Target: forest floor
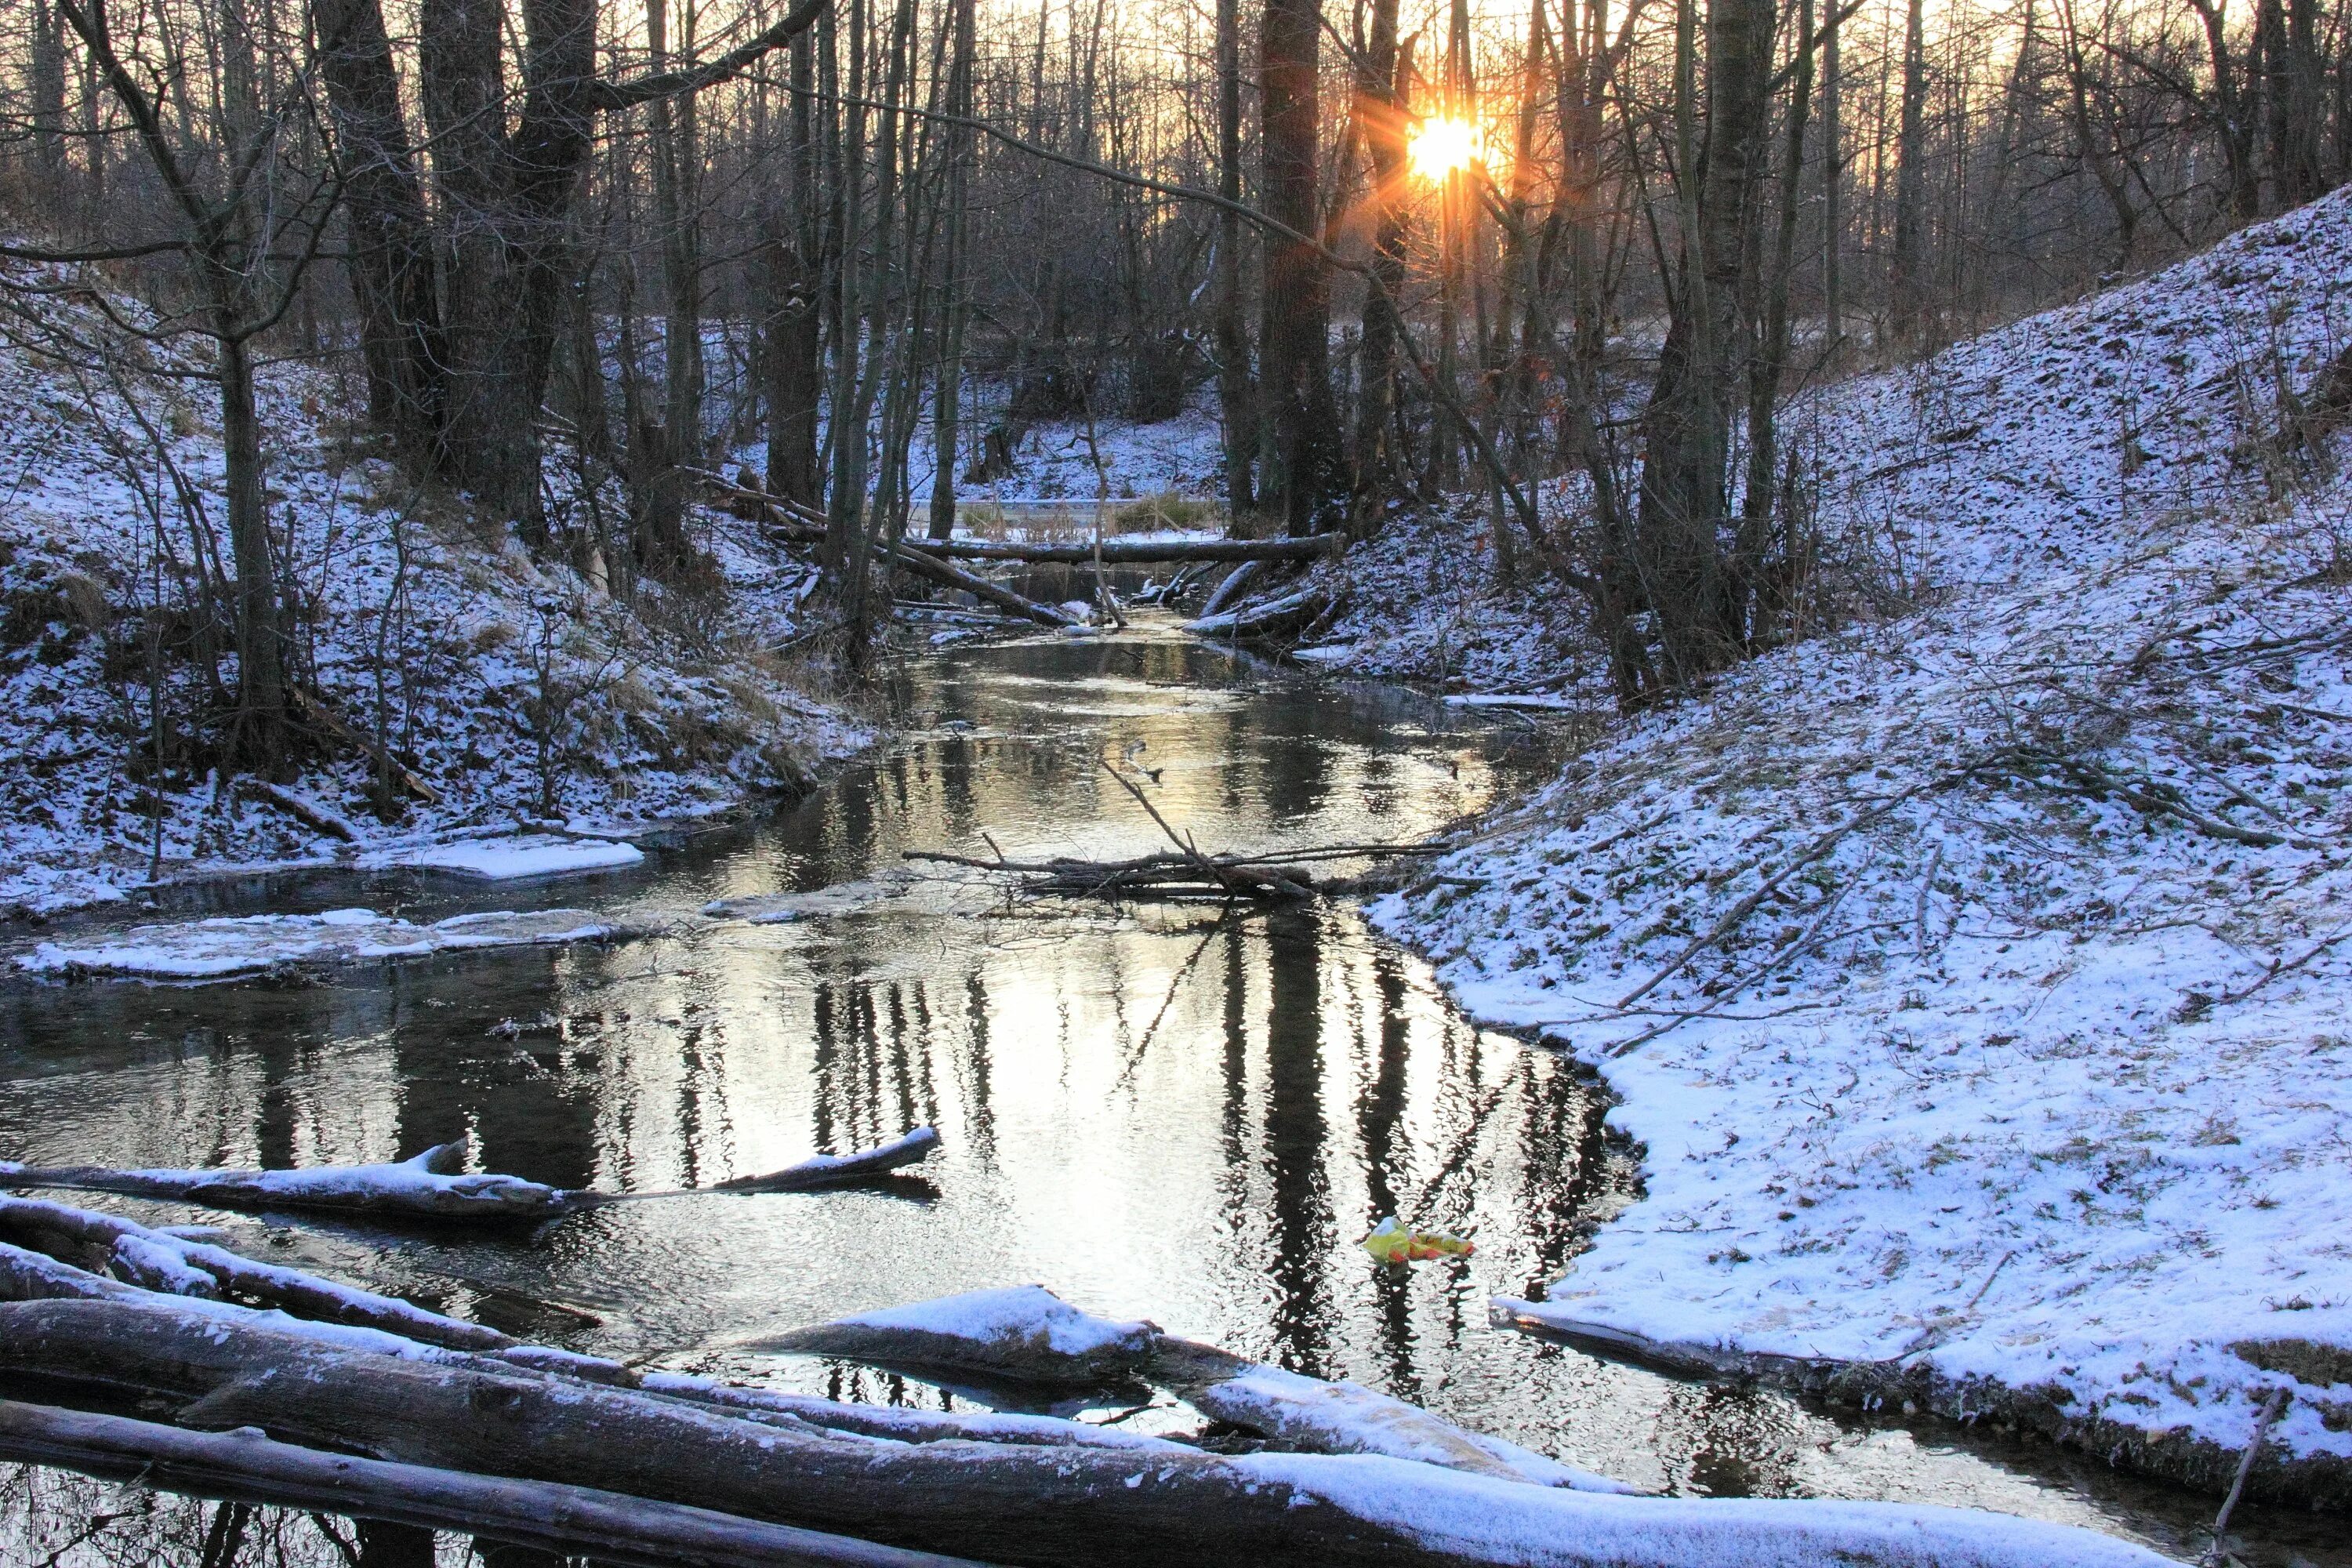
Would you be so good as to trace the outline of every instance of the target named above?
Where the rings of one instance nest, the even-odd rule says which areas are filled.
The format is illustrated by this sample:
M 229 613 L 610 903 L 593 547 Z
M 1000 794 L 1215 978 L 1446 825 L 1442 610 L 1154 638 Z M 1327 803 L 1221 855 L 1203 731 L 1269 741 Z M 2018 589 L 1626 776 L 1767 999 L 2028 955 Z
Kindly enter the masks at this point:
M 1467 846 L 1373 915 L 1430 954 L 1471 1011 L 1550 1038 L 1596 1067 L 1621 1098 L 1611 1123 L 1643 1148 L 1643 1191 L 1539 1302 L 1501 1304 L 1532 1321 L 1847 1369 L 1849 1391 L 2032 1425 L 2147 1471 L 2224 1488 L 2271 1390 L 2292 1394 L 2256 1481 L 2309 1500 L 2352 1500 L 2352 479 L 2310 389 L 2347 335 L 2352 194 L 2338 194 L 2157 276 L 1958 345 L 1919 365 L 1820 388 L 1790 421 L 1825 471 L 1823 558 L 1843 625 L 1725 673 L 1696 699 L 1612 723 L 1551 785 L 1474 829 Z M 1486 690 L 1553 690 L 1605 711 L 1598 659 L 1500 589 L 1400 595 L 1391 582 L 1484 580 L 1489 543 L 1469 521 L 1398 533 L 1332 571 L 1354 591 L 1322 657 L 1343 669 L 1465 675 Z
M 373 763 L 348 742 L 273 793 L 176 761 L 160 795 L 148 788 L 159 674 L 168 731 L 185 737 L 190 709 L 217 698 L 189 655 L 197 533 L 225 531 L 217 414 L 198 384 L 171 380 L 169 364 L 126 365 L 119 377 L 65 370 L 28 350 L 66 336 L 100 337 L 88 307 L 65 299 L 39 317 L 15 316 L 0 346 L 0 912 L 25 918 L 120 900 L 149 883 L 257 865 L 480 861 L 459 868 L 494 876 L 633 856 L 564 847 L 561 835 L 625 836 L 656 823 L 706 815 L 762 794 L 794 791 L 872 737 L 863 721 L 820 699 L 792 646 L 814 572 L 761 542 L 751 525 L 701 512 L 694 526 L 715 568 L 689 590 L 646 584 L 625 604 L 583 572 L 533 556 L 509 531 L 486 529 L 456 500 L 413 488 L 355 432 L 356 388 L 318 370 L 281 365 L 264 378 L 266 480 L 288 595 L 303 608 L 299 650 L 329 707 L 351 731 L 383 739 L 440 801 L 412 799 L 391 825 L 370 811 Z M 553 829 L 502 859 L 451 847 L 525 828 Z M 558 507 L 615 506 L 617 497 L 569 494 L 556 475 Z

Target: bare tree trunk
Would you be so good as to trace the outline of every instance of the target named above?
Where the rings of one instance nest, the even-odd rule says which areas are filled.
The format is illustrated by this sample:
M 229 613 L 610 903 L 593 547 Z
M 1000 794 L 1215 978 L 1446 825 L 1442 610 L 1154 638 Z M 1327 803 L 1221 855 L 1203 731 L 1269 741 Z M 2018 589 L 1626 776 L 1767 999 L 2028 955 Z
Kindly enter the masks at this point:
M 1358 111 L 1371 164 L 1373 233 L 1370 265 L 1375 286 L 1366 291 L 1360 356 L 1360 389 L 1355 428 L 1354 474 L 1357 496 L 1352 532 L 1367 539 L 1378 529 L 1385 501 L 1398 488 L 1400 470 L 1395 445 L 1397 363 L 1402 322 L 1394 305 L 1405 284 L 1410 215 L 1404 194 L 1412 68 L 1410 46 L 1399 49 L 1397 0 L 1372 0 L 1368 47 L 1357 62 Z
M 656 224 L 660 233 L 664 290 L 664 433 L 670 462 L 699 465 L 702 459 L 701 413 L 704 374 L 701 337 L 701 288 L 697 195 L 699 160 L 697 109 L 693 93 L 656 98 L 647 105 Z M 651 68 L 668 69 L 672 63 L 667 33 L 667 0 L 646 0 L 646 20 Z M 695 8 L 690 0 L 684 5 L 684 55 L 691 58 Z
M 933 431 L 934 469 L 927 530 L 929 539 L 945 540 L 952 536 L 956 512 L 957 462 L 961 426 L 961 376 L 971 288 L 967 180 L 974 151 L 971 131 L 959 123 L 947 132 L 945 213 L 945 257 L 942 277 L 944 322 L 935 391 Z M 951 115 L 968 118 L 974 112 L 972 77 L 976 47 L 974 0 L 953 0 L 953 38 L 946 108 Z
M 1255 509 L 1253 465 L 1259 444 L 1257 398 L 1244 318 L 1242 252 L 1244 228 L 1238 213 L 1230 206 L 1219 212 L 1213 335 L 1218 360 L 1218 388 L 1223 435 L 1224 486 L 1228 508 L 1236 519 Z M 1238 204 L 1242 197 L 1242 120 L 1238 0 L 1216 0 L 1215 20 L 1218 122 L 1218 190 L 1227 203 Z
M 1844 244 L 1844 161 L 1842 115 L 1843 84 L 1840 58 L 1840 37 L 1844 15 L 1832 0 L 1822 46 L 1823 137 L 1822 192 L 1823 203 L 1823 353 L 1834 358 L 1844 341 L 1843 273 Z
M 64 209 L 65 133 L 67 127 L 65 99 L 65 68 L 63 42 L 54 0 L 34 0 L 28 74 L 32 130 L 36 142 L 36 159 L 44 192 L 53 213 L 62 216 Z
M 312 28 L 331 104 L 349 236 L 346 268 L 360 313 L 361 343 L 369 393 L 371 423 L 391 434 L 400 458 L 420 473 L 439 468 L 440 368 L 443 353 L 431 234 L 403 109 L 398 80 L 379 0 L 311 0 Z
M 1762 318 L 1757 328 L 1758 348 L 1750 365 L 1748 420 L 1748 456 L 1736 573 L 1738 580 L 1739 613 L 1748 643 L 1753 646 L 1760 623 L 1777 618 L 1781 609 L 1766 577 L 1779 460 L 1777 413 L 1791 339 L 1790 303 L 1814 60 L 1812 0 L 1799 0 L 1793 73 L 1787 111 L 1787 140 L 1779 195 L 1778 228 L 1763 286 Z
M 823 506 L 824 489 L 818 458 L 819 421 L 824 389 L 820 184 L 812 97 L 815 87 L 814 43 L 805 34 L 793 45 L 789 68 L 793 96 L 788 113 L 792 217 L 771 208 L 767 256 L 768 315 L 762 362 L 769 419 L 766 482 L 769 492 L 810 508 Z
M 1317 512 L 1329 495 L 1336 465 L 1336 417 L 1328 375 L 1328 279 L 1326 262 L 1313 244 L 1275 236 L 1266 242 L 1265 303 L 1260 333 L 1263 394 L 1271 403 L 1274 458 L 1262 498 L 1293 535 L 1313 531 Z M 1318 60 L 1322 0 L 1265 0 L 1261 45 L 1262 148 L 1266 216 L 1303 236 L 1315 237 L 1319 227 Z
M 1770 102 L 1774 0 L 1711 0 L 1706 19 L 1707 103 L 1704 153 L 1680 161 L 1687 227 L 1661 365 L 1642 420 L 1645 450 L 1633 562 L 1640 596 L 1654 612 L 1669 679 L 1686 682 L 1736 657 L 1743 634 L 1723 542 L 1730 445 L 1729 388 L 1737 382 L 1737 313 L 1753 254 L 1748 239 L 1754 188 Z M 1689 121 L 1691 65 L 1685 60 L 1678 115 Z
M 1923 0 L 1907 0 L 1905 34 L 1893 245 L 1888 277 L 1890 325 L 1895 341 L 1908 345 L 1919 341 L 1926 302 L 1925 256 L 1925 146 L 1924 116 L 1927 89 Z
M 2210 110 L 2224 155 L 2231 215 L 2240 223 L 2251 221 L 2260 213 L 2260 182 L 2254 160 L 2254 122 L 2246 97 L 2252 85 L 2251 69 L 2242 84 L 2240 63 L 2233 58 L 2226 34 L 2226 0 L 2189 0 L 2201 19 L 2207 39 L 2213 102 Z M 2087 106 L 2086 68 L 2071 1 L 2067 0 L 2063 12 L 2067 39 L 2069 76 L 2084 157 L 2091 158 Z M 2103 160 L 2095 171 L 2118 210 L 2119 224 L 2123 217 L 2117 181 L 2107 173 Z

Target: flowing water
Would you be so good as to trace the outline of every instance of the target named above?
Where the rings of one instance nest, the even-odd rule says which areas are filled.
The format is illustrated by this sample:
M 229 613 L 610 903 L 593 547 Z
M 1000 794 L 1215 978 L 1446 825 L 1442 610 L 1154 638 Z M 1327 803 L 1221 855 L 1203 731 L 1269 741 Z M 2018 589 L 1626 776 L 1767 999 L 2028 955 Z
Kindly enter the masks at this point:
M 580 1351 L 862 1398 L 957 1405 L 979 1395 L 743 1348 L 759 1333 L 962 1289 L 1035 1280 L 1093 1311 L 1136 1317 L 1316 1375 L 1352 1378 L 1577 1463 L 1673 1493 L 1843 1496 L 1975 1504 L 2105 1529 L 2187 1553 L 2211 1506 L 2024 1441 L 1827 1415 L 1775 1394 L 1679 1382 L 1487 1325 L 1486 1298 L 1538 1288 L 1633 1191 L 1634 1157 L 1601 1136 L 1605 1093 L 1570 1060 L 1472 1024 L 1446 1003 L 1426 967 L 1345 905 L 1281 910 L 1013 901 L 986 878 L 940 866 L 870 908 L 779 925 L 704 918 L 706 902 L 899 872 L 906 849 L 1110 858 L 1161 848 L 1161 830 L 1101 766 L 1105 757 L 1132 768 L 1164 816 L 1211 848 L 1419 839 L 1538 775 L 1556 742 L 1394 689 L 1337 686 L 1151 628 L 1106 640 L 1051 638 L 913 658 L 895 677 L 899 740 L 792 811 L 654 853 L 639 873 L 520 890 L 394 879 L 271 889 L 269 908 L 393 907 L 412 915 L 583 902 L 650 931 L 610 947 L 444 958 L 303 982 L 193 988 L 16 985 L 0 992 L 0 1155 L 42 1163 L 298 1165 L 391 1159 L 465 1133 L 486 1168 L 616 1193 L 698 1186 L 936 1124 L 945 1145 L 915 1176 L 826 1194 L 693 1195 L 606 1207 L 509 1237 L 202 1215 L 250 1248 Z M 59 1562 L 194 1562 L 205 1515 L 112 1485 L 0 1466 L 0 1562 L 36 1562 L 87 1533 Z M 1471 1258 L 1385 1269 L 1355 1243 L 1386 1214 L 1475 1236 Z M 2250 1563 L 2352 1564 L 2322 1522 L 2247 1513 Z M 338 1561 L 301 1515 L 262 1518 L 290 1561 Z M 1130 1429 L 1182 1431 L 1198 1418 L 1163 1407 L 1125 1414 Z M 189 1209 L 100 1198 L 162 1223 Z

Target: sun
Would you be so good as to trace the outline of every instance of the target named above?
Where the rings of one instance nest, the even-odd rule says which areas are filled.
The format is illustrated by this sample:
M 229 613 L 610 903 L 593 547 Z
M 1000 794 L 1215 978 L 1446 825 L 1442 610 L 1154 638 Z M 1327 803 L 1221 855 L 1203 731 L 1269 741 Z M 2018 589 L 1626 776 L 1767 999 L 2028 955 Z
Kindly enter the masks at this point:
M 1432 183 L 1441 182 L 1452 174 L 1488 160 L 1481 128 L 1470 121 L 1452 116 L 1431 116 L 1421 121 L 1410 137 L 1408 151 L 1410 167 L 1415 175 Z

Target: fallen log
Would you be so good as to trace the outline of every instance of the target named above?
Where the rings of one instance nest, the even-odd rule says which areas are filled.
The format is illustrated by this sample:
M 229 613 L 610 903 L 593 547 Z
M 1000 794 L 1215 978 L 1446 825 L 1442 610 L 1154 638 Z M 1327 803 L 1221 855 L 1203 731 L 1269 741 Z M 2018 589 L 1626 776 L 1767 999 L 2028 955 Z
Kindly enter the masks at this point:
M 924 1125 L 884 1144 L 845 1155 L 819 1155 L 772 1173 L 729 1179 L 700 1190 L 732 1193 L 777 1193 L 807 1191 L 866 1181 L 885 1173 L 921 1163 L 940 1144 L 938 1131 Z
M 1095 1389 L 1132 1380 L 1149 1365 L 1158 1350 L 1159 1332 L 1150 1322 L 1105 1321 L 1074 1309 L 1038 1285 L 966 1293 L 851 1317 L 749 1342 L 743 1348 L 985 1374 L 1016 1382 Z
M 480 1324 L 436 1313 L 404 1300 L 249 1258 L 209 1243 L 195 1242 L 117 1216 L 39 1200 L 0 1197 L 0 1294 L 23 1299 L 45 1293 L 120 1299 L 120 1291 L 94 1289 L 87 1280 L 113 1284 L 93 1270 L 79 1269 L 63 1253 L 75 1252 L 132 1288 L 206 1300 L 232 1293 L 292 1313 L 341 1325 L 376 1330 L 426 1344 L 463 1350 L 499 1351 L 517 1344 L 513 1338 Z
M 709 1188 L 627 1194 L 556 1188 L 509 1175 L 464 1173 L 470 1145 L 463 1139 L 435 1146 L 403 1163 L 286 1170 L 121 1170 L 92 1166 L 36 1168 L 0 1162 L 0 1186 L 100 1191 L 234 1209 L 310 1211 L 412 1218 L 538 1222 L 585 1208 L 699 1192 L 772 1193 L 807 1191 L 850 1184 L 921 1162 L 940 1145 L 937 1131 L 924 1126 L 878 1147 L 841 1155 L 820 1155 L 782 1171 L 723 1182 Z
M 1204 857 L 1171 852 L 1108 862 L 1058 857 L 1044 861 L 988 860 L 938 851 L 903 851 L 908 860 L 953 865 L 1025 877 L 1019 891 L 1034 895 L 1229 899 L 1238 896 L 1259 900 L 1294 900 L 1312 897 L 1318 889 L 1313 875 L 1296 866 L 1228 856 Z
M 1186 1444 L 1060 1418 L 1016 1414 L 943 1412 L 856 1405 L 770 1390 L 721 1384 L 689 1374 L 663 1372 L 640 1373 L 624 1363 L 542 1346 L 519 1345 L 477 1325 L 457 1321 L 468 1333 L 452 1336 L 435 1331 L 446 1321 L 430 1314 L 401 1320 L 397 1329 L 324 1327 L 285 1312 L 262 1311 L 217 1300 L 215 1279 L 169 1280 L 144 1287 L 83 1269 L 51 1255 L 0 1241 L 0 1300 L 83 1300 L 194 1310 L 213 1318 L 301 1336 L 328 1349 L 365 1349 L 501 1373 L 528 1373 L 715 1406 L 755 1419 L 910 1443 L 954 1439 L 1003 1444 L 1113 1448 L 1128 1451 L 1191 1451 Z M 64 1226 L 47 1226 L 43 1238 L 54 1247 L 75 1239 Z M 312 1280 L 319 1292 L 346 1290 L 331 1281 Z
M 878 541 L 876 551 L 884 557 L 932 582 L 970 593 L 979 599 L 1039 624 L 1057 627 L 1080 624 L 1058 609 L 1032 601 L 984 577 L 956 567 L 929 551 L 900 542 Z M 764 510 L 766 526 L 774 533 L 795 543 L 820 543 L 826 536 L 827 523 L 822 516 L 782 499 L 734 483 L 709 470 L 688 468 L 709 489 L 755 510 Z
M 470 1144 L 460 1139 L 428 1149 L 406 1161 L 379 1164 L 287 1170 L 118 1170 L 92 1166 L 35 1168 L 0 1163 L 0 1184 L 15 1187 L 68 1188 L 190 1202 L 232 1209 L 308 1209 L 436 1218 L 542 1219 L 564 1206 L 564 1191 L 509 1175 L 463 1173 Z
M 1035 622 L 1056 628 L 1084 624 L 1056 608 L 1032 601 L 979 574 L 967 572 L 920 549 L 898 542 L 881 546 L 888 559 L 928 580 L 971 594 L 975 598 Z
M 944 558 L 1040 564 L 1087 564 L 1098 558 L 1107 564 L 1286 562 L 1318 560 L 1333 555 L 1344 547 L 1345 536 L 1338 532 L 1262 540 L 1192 540 L 1104 539 L 1098 547 L 1092 543 L 1020 543 L 967 540 L 929 541 L 920 547 L 925 552 Z
M 893 1544 L 1048 1568 L 1110 1562 L 1160 1568 L 1246 1563 L 1448 1568 L 1507 1563 L 1528 1568 L 1710 1568 L 1725 1563 L 1838 1563 L 1859 1568 L 2153 1568 L 2164 1560 L 2131 1543 L 2063 1527 L 1958 1510 L 1847 1503 L 1631 1498 L 1531 1486 L 1373 1456 L 1148 1454 L 942 1441 L 910 1445 L 824 1436 L 581 1383 L 324 1348 L 301 1338 L 169 1308 L 82 1300 L 0 1304 L 0 1369 L 149 1390 L 188 1403 L 179 1418 L 198 1426 L 257 1426 L 309 1445 L 349 1445 L 393 1461 L 582 1486 L 826 1531 L 858 1531 Z
M 1338 607 L 1339 601 L 1328 590 L 1310 584 L 1276 598 L 1237 609 L 1204 614 L 1182 626 L 1184 630 L 1204 637 L 1271 638 L 1307 629 Z
M 1462 1428 L 1423 1408 L 1349 1382 L 1329 1382 L 1251 1361 L 1204 1344 L 1163 1335 L 1146 1371 L 1150 1380 L 1171 1389 L 1204 1414 L 1311 1453 L 1381 1455 L 1516 1482 L 1596 1492 L 1638 1494 L 1640 1488 L 1569 1465 L 1502 1439 Z
M 273 1441 L 254 1428 L 203 1434 L 119 1416 L 0 1400 L 0 1458 L 144 1484 L 189 1495 L 317 1510 L 440 1530 L 650 1568 L 972 1568 L 969 1561 L 886 1546 L 842 1536 L 556 1482 L 511 1479 L 336 1454 Z
M 955 1296 L 856 1316 L 757 1341 L 744 1348 L 833 1356 L 890 1367 L 936 1368 L 1017 1384 L 1096 1388 L 1130 1380 L 1153 1383 L 1175 1392 L 1204 1414 L 1312 1453 L 1385 1455 L 1506 1480 L 1598 1491 L 1631 1492 L 1625 1484 L 1563 1464 L 1510 1443 L 1465 1431 L 1419 1407 L 1349 1383 L 1330 1383 L 1249 1361 L 1207 1345 L 1163 1334 L 1149 1322 L 1121 1322 L 1090 1316 L 1034 1285 Z

